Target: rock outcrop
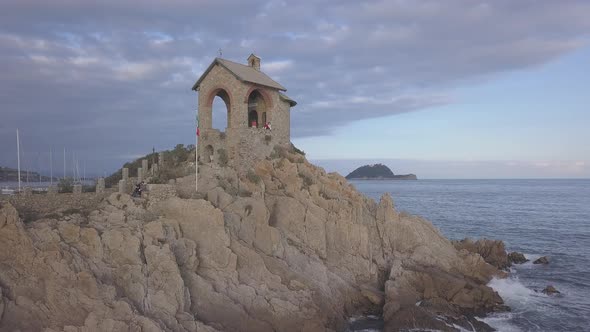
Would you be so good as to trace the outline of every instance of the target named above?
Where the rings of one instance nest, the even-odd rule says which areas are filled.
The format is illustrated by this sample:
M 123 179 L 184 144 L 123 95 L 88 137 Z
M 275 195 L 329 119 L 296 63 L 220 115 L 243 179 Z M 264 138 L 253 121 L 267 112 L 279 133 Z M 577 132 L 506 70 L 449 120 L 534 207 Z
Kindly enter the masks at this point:
M 480 239 L 475 242 L 468 238 L 458 241 L 452 241 L 457 250 L 466 250 L 472 253 L 478 254 L 488 263 L 499 269 L 506 269 L 511 265 L 503 242 L 499 240 Z
M 542 264 L 544 265 L 549 264 L 549 260 L 547 256 L 543 256 L 533 261 L 533 264 Z
M 553 286 L 551 285 L 549 285 L 543 289 L 542 292 L 543 293 L 549 295 L 560 294 L 560 292 Z
M 525 263 L 529 261 L 524 255 L 524 254 L 517 252 L 511 252 L 508 256 L 508 260 L 510 264 L 521 264 Z
M 230 168 L 206 165 L 199 166 L 199 193 L 190 192 L 195 176 L 177 179 L 175 187 L 182 198 L 171 194 L 136 200 L 125 194 L 112 194 L 89 213 L 66 215 L 46 214 L 24 225 L 14 207 L 6 203 L 0 206 L 0 330 L 47 331 L 338 331 L 346 329 L 347 317 L 368 312 L 383 314 L 386 332 L 409 328 L 436 328 L 447 331 L 458 330 L 453 324 L 469 329 L 486 330 L 486 325 L 471 318 L 475 314 L 504 309 L 502 298 L 485 284 L 500 271 L 483 259 L 495 256 L 500 245 L 495 245 L 488 256 L 457 249 L 428 221 L 396 211 L 392 198 L 385 194 L 378 203 L 360 194 L 341 176 L 311 165 L 302 156 L 284 151 L 280 158 L 263 160 L 246 176 L 242 177 Z

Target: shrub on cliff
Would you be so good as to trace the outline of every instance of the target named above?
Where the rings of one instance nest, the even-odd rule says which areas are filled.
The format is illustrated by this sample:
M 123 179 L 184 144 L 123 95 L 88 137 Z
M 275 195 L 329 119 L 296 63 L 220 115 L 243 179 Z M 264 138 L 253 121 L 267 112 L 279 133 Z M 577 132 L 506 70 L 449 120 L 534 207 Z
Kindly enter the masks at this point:
M 58 189 L 60 193 L 72 193 L 73 191 L 73 179 L 68 177 L 68 178 L 61 178 L 58 184 Z
M 305 152 L 302 150 L 298 149 L 295 145 L 291 143 L 291 147 L 292 151 L 298 154 L 305 156 Z
M 255 184 L 258 184 L 261 180 L 260 176 L 257 175 L 253 170 L 249 170 L 246 176 L 247 179 L 251 182 Z

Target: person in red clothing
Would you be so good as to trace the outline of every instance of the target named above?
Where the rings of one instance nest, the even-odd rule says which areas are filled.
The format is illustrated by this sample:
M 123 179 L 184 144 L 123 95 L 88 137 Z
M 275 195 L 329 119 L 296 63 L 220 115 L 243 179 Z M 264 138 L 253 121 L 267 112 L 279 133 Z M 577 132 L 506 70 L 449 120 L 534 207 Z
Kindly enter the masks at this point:
M 264 126 L 264 129 L 268 130 L 272 130 L 271 128 L 271 124 L 270 122 L 266 122 Z

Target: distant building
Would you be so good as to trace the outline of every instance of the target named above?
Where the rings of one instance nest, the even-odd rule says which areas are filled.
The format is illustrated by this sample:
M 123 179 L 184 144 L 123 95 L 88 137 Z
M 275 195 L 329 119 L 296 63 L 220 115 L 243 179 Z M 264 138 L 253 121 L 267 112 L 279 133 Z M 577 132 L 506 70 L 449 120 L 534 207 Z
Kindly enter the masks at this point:
M 253 161 L 264 158 L 271 154 L 275 145 L 290 145 L 290 108 L 296 105 L 296 102 L 283 93 L 286 89 L 260 70 L 260 58 L 252 53 L 247 60 L 247 65 L 237 63 L 224 59 L 216 58 L 192 87 L 192 90 L 198 91 L 198 110 L 200 133 L 198 150 L 200 161 L 204 163 L 219 162 L 220 155 L 226 154 L 232 166 L 251 166 Z M 212 128 L 212 102 L 217 95 L 224 101 L 227 108 L 227 125 L 225 133 Z M 265 129 L 264 126 L 267 121 L 271 123 L 272 130 Z

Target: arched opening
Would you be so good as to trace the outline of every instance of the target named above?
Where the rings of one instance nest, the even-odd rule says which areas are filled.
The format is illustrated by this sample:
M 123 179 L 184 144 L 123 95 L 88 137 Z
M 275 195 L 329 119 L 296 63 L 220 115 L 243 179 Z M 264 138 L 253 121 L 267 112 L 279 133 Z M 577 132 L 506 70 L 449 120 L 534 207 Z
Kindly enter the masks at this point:
M 258 121 L 258 115 L 257 111 L 252 109 L 253 110 L 249 110 L 248 115 L 248 125 L 249 127 L 253 127 L 255 128 L 259 126 Z
M 207 145 L 204 150 L 204 154 L 202 162 L 204 163 L 208 163 L 212 162 L 213 158 L 214 151 L 212 145 Z
M 250 93 L 248 100 L 248 127 L 255 127 L 262 128 L 267 120 L 267 106 L 265 101 L 262 95 L 259 91 L 255 90 Z
M 223 131 L 230 127 L 231 119 L 231 114 L 230 99 L 228 94 L 224 89 L 219 89 L 215 95 L 212 102 L 212 128 L 217 129 Z

